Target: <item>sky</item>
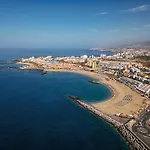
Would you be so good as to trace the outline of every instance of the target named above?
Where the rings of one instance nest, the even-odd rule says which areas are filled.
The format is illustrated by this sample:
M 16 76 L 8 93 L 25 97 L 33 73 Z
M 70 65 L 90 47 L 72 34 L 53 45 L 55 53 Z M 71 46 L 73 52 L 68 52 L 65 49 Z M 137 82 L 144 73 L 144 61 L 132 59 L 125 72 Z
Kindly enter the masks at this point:
M 0 0 L 0 48 L 82 48 L 99 47 L 101 48 L 115 46 L 128 43 L 133 43 L 139 41 L 145 41 L 150 40 L 150 0 Z

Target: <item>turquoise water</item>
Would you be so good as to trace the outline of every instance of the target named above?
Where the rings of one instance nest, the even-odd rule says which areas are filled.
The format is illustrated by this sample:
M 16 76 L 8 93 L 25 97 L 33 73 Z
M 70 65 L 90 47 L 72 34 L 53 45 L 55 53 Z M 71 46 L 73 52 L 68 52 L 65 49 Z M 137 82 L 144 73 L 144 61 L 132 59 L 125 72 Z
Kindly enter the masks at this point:
M 112 95 L 111 90 L 102 84 L 98 85 L 93 85 L 87 81 L 92 78 L 78 74 L 61 72 L 47 73 L 46 75 L 42 76 L 40 72 L 36 71 L 22 71 L 14 69 L 10 71 L 9 69 L 0 69 L 0 139 L 0 150 L 99 150 L 97 149 L 106 150 L 126 150 L 128 148 L 125 142 L 121 137 L 112 127 L 102 120 L 98 118 L 67 98 L 67 95 L 73 94 L 82 98 L 86 101 L 91 102 L 106 100 L 108 98 Z

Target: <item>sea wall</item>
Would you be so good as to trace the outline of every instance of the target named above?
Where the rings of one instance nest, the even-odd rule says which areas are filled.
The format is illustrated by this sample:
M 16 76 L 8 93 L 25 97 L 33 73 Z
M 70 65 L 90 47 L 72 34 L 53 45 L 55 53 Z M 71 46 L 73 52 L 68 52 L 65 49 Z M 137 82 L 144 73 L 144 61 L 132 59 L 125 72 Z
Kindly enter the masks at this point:
M 150 148 L 136 135 L 131 131 L 130 130 L 127 126 L 126 128 L 126 125 L 123 125 L 119 127 L 118 130 L 121 134 L 126 140 L 133 148 L 133 149 L 140 150 L 150 150 Z
M 148 146 L 135 134 L 124 124 L 117 121 L 110 116 L 102 112 L 91 105 L 85 102 L 80 99 L 75 97 L 69 96 L 69 98 L 76 102 L 81 106 L 88 110 L 99 117 L 106 121 L 110 124 L 117 128 L 117 129 L 120 133 L 125 139 L 132 147 L 133 149 L 138 150 L 150 150 L 149 146 Z
M 101 111 L 100 111 L 91 105 L 82 101 L 78 100 L 75 101 L 83 107 L 87 109 L 91 112 L 100 117 L 109 123 L 116 127 L 118 127 L 122 125 L 123 124 L 115 120 L 106 114 Z

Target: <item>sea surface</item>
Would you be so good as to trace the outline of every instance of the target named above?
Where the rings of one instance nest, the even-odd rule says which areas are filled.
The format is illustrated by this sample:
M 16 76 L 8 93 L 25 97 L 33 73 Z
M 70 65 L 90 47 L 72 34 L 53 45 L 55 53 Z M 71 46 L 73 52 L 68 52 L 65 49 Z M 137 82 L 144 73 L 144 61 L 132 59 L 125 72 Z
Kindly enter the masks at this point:
M 84 49 L 18 49 L 20 48 L 14 49 L 16 48 L 10 49 L 11 48 L 7 49 L 6 48 L 4 49 L 0 48 L 0 60 L 5 60 L 3 59 L 7 60 L 20 58 L 24 57 L 28 57 L 35 56 L 35 57 L 42 56 L 49 56 L 49 55 L 54 57 L 61 56 L 77 56 L 86 55 L 90 56 L 92 55 L 96 56 L 100 56 L 100 54 L 113 55 L 114 53 L 115 52 L 107 51 L 96 51 Z
M 98 52 L 93 52 L 86 50 L 80 50 L 76 51 L 72 50 L 63 51 L 59 50 L 55 51 L 47 50 L 33 50 L 16 50 L 12 49 L 11 51 L 7 49 L 7 51 L 3 50 L 0 50 L 0 112 L 0 150 L 125 150 L 129 149 L 125 142 L 113 127 L 89 112 L 67 98 L 68 95 L 76 95 L 88 102 L 96 102 L 106 100 L 112 96 L 112 91 L 106 86 L 102 84 L 96 85 L 89 83 L 88 80 L 93 80 L 89 77 L 78 74 L 63 72 L 50 72 L 43 76 L 39 71 L 22 71 L 15 68 L 11 69 L 7 67 L 11 64 L 6 64 L 4 60 L 16 59 L 25 56 L 34 56 L 47 55 L 58 56 L 74 54 L 72 55 L 88 54 L 95 53 L 99 56 Z M 108 51 L 107 54 L 111 54 Z

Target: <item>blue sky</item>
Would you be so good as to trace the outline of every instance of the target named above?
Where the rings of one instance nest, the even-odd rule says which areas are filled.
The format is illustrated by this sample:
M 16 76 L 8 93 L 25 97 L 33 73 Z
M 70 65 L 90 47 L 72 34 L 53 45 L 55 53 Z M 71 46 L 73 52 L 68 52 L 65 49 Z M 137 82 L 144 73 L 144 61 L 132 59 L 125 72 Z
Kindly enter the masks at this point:
M 17 48 L 78 48 L 101 47 L 106 47 L 124 44 L 131 42 L 142 41 L 150 40 L 150 0 L 0 0 L 0 47 Z

